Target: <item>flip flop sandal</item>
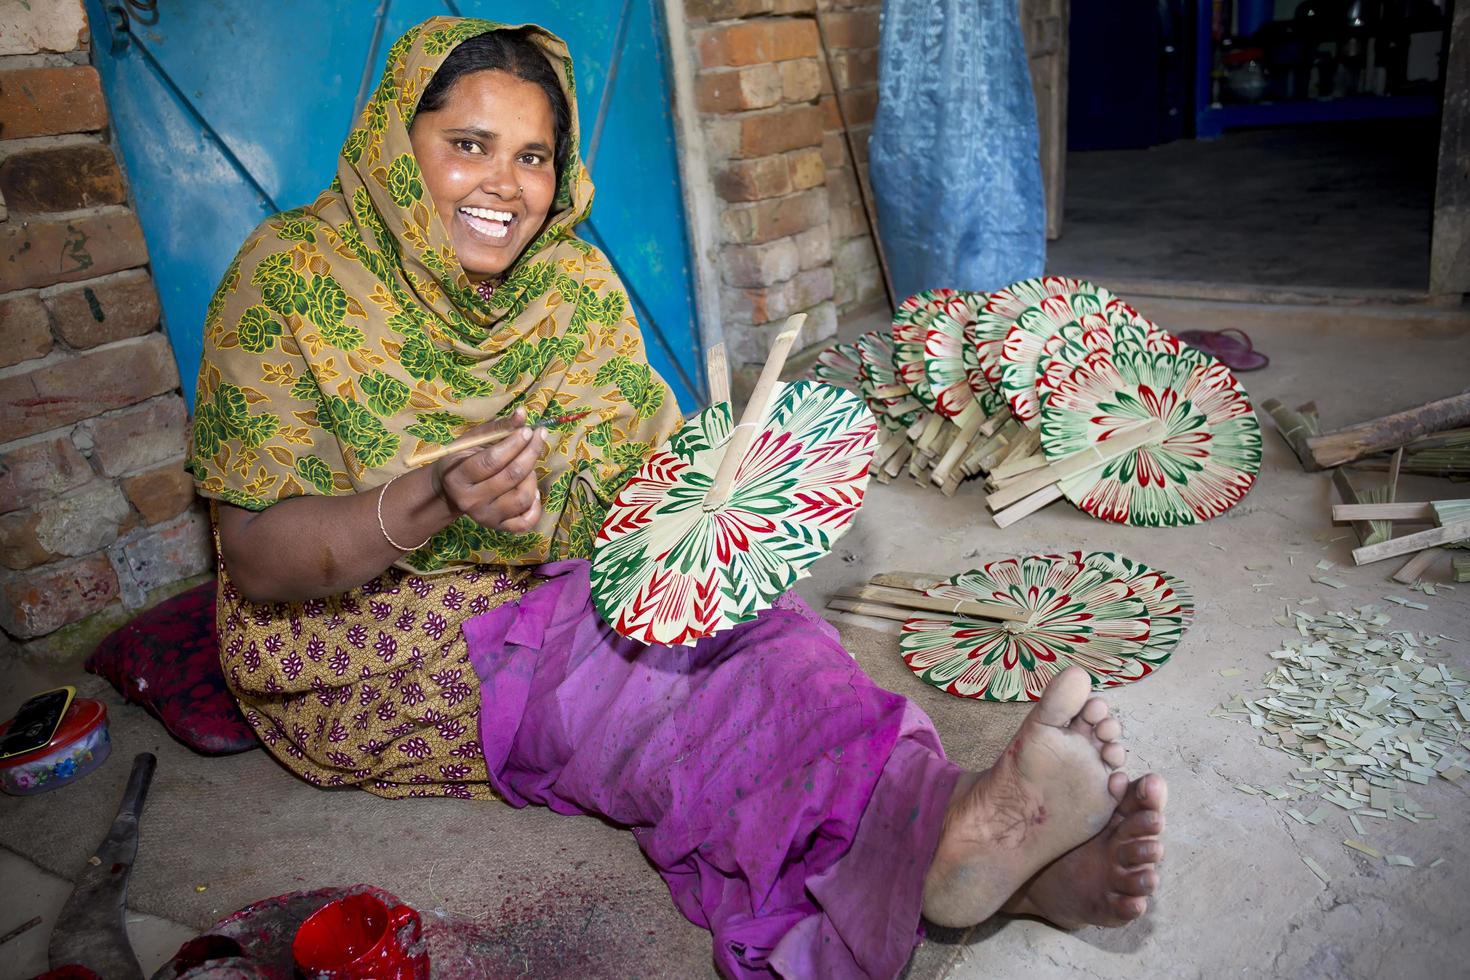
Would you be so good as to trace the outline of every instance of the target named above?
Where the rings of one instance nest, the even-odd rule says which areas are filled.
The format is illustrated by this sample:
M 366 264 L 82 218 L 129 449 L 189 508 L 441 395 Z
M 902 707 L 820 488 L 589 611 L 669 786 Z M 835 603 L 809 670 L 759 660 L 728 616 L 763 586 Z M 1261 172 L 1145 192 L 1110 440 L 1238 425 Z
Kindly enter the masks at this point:
M 1186 331 L 1177 334 L 1178 338 L 1189 345 L 1215 357 L 1235 372 L 1247 372 L 1267 367 L 1270 358 L 1254 349 L 1251 339 L 1244 331 L 1234 328 L 1217 331 Z

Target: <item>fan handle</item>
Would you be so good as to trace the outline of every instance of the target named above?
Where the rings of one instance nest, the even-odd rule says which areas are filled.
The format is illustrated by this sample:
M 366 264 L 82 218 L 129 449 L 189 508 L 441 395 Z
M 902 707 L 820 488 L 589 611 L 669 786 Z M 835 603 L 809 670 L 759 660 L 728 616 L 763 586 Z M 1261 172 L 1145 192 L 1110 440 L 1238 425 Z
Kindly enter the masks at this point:
M 738 468 L 763 424 L 787 357 L 806 319 L 806 313 L 796 313 L 788 319 L 783 330 L 775 339 L 769 355 L 739 423 L 733 430 L 710 488 L 703 502 L 703 509 L 707 512 L 717 510 L 726 504 L 731 493 Z

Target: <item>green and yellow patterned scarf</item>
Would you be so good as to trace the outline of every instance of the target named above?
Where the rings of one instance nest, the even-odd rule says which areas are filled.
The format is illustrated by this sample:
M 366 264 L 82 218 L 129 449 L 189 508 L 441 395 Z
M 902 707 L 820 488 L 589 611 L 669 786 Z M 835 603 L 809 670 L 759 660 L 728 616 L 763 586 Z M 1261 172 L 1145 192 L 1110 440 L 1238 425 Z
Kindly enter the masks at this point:
M 409 31 L 391 47 L 382 81 L 343 146 L 334 183 L 310 205 L 265 221 L 241 247 L 207 309 L 191 461 L 199 493 L 256 511 L 293 495 L 350 493 L 370 489 L 405 471 L 410 454 L 452 440 L 467 428 L 525 406 L 531 423 L 548 427 L 549 443 L 538 473 L 546 513 L 536 531 L 517 535 L 489 530 L 463 516 L 402 562 L 409 570 L 428 571 L 478 563 L 528 565 L 562 557 L 587 557 L 608 503 L 644 459 L 679 424 L 672 394 L 649 365 L 629 298 L 605 257 L 572 230 L 589 212 L 594 189 L 576 151 L 578 129 L 571 60 L 561 39 L 534 27 L 527 30 L 561 77 L 571 113 L 572 150 L 561 175 L 549 223 L 515 263 L 488 303 L 477 296 L 449 243 L 410 147 L 408 128 L 422 91 L 453 48 L 468 38 L 508 27 L 481 20 L 436 17 Z

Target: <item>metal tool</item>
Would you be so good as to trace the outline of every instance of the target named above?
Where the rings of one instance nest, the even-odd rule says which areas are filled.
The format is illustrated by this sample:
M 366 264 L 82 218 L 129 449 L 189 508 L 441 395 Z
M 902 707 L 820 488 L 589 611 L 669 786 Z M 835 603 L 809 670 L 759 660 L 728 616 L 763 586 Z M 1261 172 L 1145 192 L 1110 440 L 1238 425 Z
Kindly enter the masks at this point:
M 142 980 L 143 972 L 130 944 L 126 927 L 126 894 L 132 866 L 137 852 L 139 819 L 157 762 L 152 752 L 135 755 L 132 771 L 115 819 L 92 859 L 83 867 L 73 891 L 62 910 L 49 940 L 48 957 L 52 969 L 71 964 L 83 966 L 110 980 Z

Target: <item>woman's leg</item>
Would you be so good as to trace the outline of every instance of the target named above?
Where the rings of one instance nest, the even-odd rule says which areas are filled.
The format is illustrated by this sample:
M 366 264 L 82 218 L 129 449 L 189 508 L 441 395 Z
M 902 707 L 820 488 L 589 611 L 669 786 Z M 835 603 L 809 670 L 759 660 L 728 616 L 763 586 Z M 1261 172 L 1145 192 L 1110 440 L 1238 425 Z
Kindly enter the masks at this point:
M 594 813 L 630 825 L 686 916 L 714 932 L 716 961 L 730 975 L 765 974 L 772 965 L 791 976 L 891 976 L 903 967 L 917 938 L 923 883 L 960 770 L 946 761 L 929 720 L 906 699 L 876 687 L 837 642 L 834 631 L 792 611 L 770 610 L 752 623 L 687 648 L 646 647 L 613 635 L 591 610 L 585 563 L 566 563 L 547 569 L 555 577 L 522 599 L 465 625 L 472 656 L 483 682 L 481 728 L 493 784 L 512 804 L 539 803 L 561 812 Z

